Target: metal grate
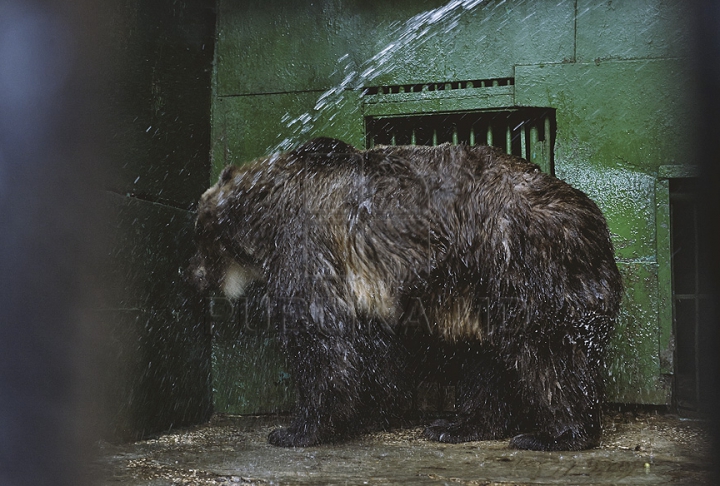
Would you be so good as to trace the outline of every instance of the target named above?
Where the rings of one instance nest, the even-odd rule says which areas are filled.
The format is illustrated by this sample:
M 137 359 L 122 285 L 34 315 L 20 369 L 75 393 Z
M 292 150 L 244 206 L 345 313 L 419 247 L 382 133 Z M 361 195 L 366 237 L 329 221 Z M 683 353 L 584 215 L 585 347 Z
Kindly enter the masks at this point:
M 442 82 L 415 84 L 393 85 L 386 86 L 368 87 L 365 88 L 364 95 L 375 95 L 407 93 L 417 93 L 439 91 L 462 90 L 468 90 L 504 86 L 510 86 L 514 85 L 514 78 L 497 78 L 478 80 L 457 81 L 451 82 Z
M 715 302 L 711 295 L 710 281 L 706 272 L 710 249 L 705 246 L 699 222 L 699 206 L 696 197 L 697 179 L 693 178 L 670 179 L 670 206 L 671 230 L 673 306 L 673 317 L 676 342 L 675 353 L 675 403 L 681 409 L 704 409 L 709 405 L 714 379 L 713 357 L 716 353 L 713 324 L 716 316 Z
M 442 143 L 497 146 L 502 148 L 508 153 L 514 154 L 536 163 L 547 173 L 553 173 L 553 148 L 555 136 L 555 110 L 548 108 L 518 108 L 503 110 L 486 110 L 482 111 L 389 117 L 366 117 L 367 146 L 381 145 L 438 145 Z

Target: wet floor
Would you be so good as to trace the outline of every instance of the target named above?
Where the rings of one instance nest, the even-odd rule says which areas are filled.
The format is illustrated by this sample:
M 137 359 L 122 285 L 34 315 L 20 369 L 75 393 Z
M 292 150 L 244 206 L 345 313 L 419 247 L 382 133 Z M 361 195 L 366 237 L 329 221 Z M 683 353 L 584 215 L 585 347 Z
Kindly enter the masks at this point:
M 425 440 L 420 427 L 370 434 L 346 443 L 294 449 L 278 448 L 267 444 L 266 436 L 274 427 L 287 423 L 287 417 L 254 417 L 216 416 L 209 424 L 173 432 L 153 439 L 120 445 L 100 444 L 100 456 L 93 464 L 93 472 L 103 485 L 231 485 L 235 484 L 280 485 L 388 485 L 393 484 L 438 485 L 605 484 L 709 484 L 711 471 L 710 440 L 703 421 L 662 414 L 625 412 L 606 414 L 603 444 L 597 449 L 578 452 L 540 452 L 511 450 L 505 441 L 484 441 L 459 444 L 442 444 Z

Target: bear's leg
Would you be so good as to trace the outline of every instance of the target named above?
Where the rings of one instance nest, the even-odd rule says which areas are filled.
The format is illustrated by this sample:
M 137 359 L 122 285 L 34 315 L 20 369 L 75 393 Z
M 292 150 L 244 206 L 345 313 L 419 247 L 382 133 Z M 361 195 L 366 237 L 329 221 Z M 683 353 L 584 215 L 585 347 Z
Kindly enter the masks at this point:
M 387 325 L 379 322 L 371 321 L 368 326 L 371 332 L 360 336 L 357 346 L 361 357 L 364 361 L 361 391 L 362 417 L 368 419 L 362 422 L 372 426 L 386 428 L 393 423 L 406 416 L 412 405 L 411 376 L 409 369 L 409 353 L 407 349 Z
M 555 450 L 582 450 L 597 446 L 601 436 L 601 400 L 603 392 L 602 369 L 602 360 L 596 356 L 588 360 L 589 351 L 585 345 L 565 343 L 556 346 L 549 351 L 535 348 L 529 350 L 519 359 L 522 393 L 522 399 L 528 411 L 534 418 L 535 431 L 515 436 L 510 442 L 510 446 L 519 449 L 550 451 Z
M 463 365 L 458 401 L 458 412 L 454 420 L 438 420 L 425 429 L 424 435 L 428 438 L 442 442 L 455 443 L 478 440 L 490 440 L 506 438 L 521 431 L 518 424 L 520 419 L 516 407 L 518 400 L 513 385 L 517 380 L 515 370 L 509 369 L 490 346 L 470 348 Z
M 387 333 L 378 333 L 376 327 L 366 324 L 339 334 L 337 326 L 332 332 L 311 332 L 307 330 L 288 332 L 284 338 L 284 345 L 296 385 L 297 400 L 294 420 L 289 427 L 274 430 L 269 436 L 269 442 L 278 446 L 306 446 L 348 438 L 368 427 L 381 416 L 403 392 L 399 383 L 403 370 L 400 352 L 391 335 Z

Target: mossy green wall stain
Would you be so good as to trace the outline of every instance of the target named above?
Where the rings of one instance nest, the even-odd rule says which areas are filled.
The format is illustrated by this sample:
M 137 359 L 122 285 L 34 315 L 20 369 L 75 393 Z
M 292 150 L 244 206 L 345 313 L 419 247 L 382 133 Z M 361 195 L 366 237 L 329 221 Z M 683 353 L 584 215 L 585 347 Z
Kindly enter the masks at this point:
M 665 404 L 670 399 L 667 375 L 672 372 L 671 316 L 669 312 L 669 258 L 665 225 L 669 224 L 657 171 L 663 166 L 685 164 L 690 153 L 688 125 L 682 121 L 691 118 L 687 71 L 688 20 L 680 0 L 604 1 L 512 1 L 488 0 L 459 18 L 456 26 L 447 32 L 440 28 L 392 56 L 392 68 L 367 84 L 372 86 L 513 77 L 515 84 L 507 102 L 512 106 L 556 108 L 557 128 L 555 151 L 555 174 L 588 193 L 606 214 L 626 286 L 623 310 L 610 355 L 609 398 L 616 401 Z M 219 0 L 217 58 L 213 132 L 213 179 L 225 163 L 242 163 L 266 154 L 292 133 L 285 120 L 310 111 L 319 96 L 392 42 L 399 25 L 418 13 L 447 4 L 443 1 L 400 2 L 337 0 L 321 2 L 239 2 Z M 471 109 L 457 101 L 409 99 L 399 103 L 366 104 L 357 91 L 346 91 L 342 103 L 326 112 L 300 142 L 317 135 L 337 136 L 357 146 L 363 146 L 365 114 L 405 114 L 430 110 Z M 258 400 L 243 405 L 243 410 L 276 410 L 276 405 Z

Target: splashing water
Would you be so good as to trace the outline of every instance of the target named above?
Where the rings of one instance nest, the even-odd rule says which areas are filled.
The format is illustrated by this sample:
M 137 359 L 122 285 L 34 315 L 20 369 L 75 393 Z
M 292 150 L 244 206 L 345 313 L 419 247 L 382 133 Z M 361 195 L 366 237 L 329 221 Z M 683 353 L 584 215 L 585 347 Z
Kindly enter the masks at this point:
M 435 35 L 449 33 L 458 26 L 461 15 L 479 5 L 484 0 L 452 0 L 444 6 L 418 14 L 403 23 L 398 23 L 389 35 L 393 40 L 372 57 L 363 63 L 358 70 L 354 70 L 348 53 L 338 59 L 338 64 L 344 64 L 345 77 L 340 83 L 324 92 L 318 99 L 312 110 L 294 118 L 286 113 L 281 121 L 286 124 L 290 135 L 273 148 L 271 152 L 289 151 L 296 143 L 303 141 L 311 131 L 326 109 L 338 106 L 343 100 L 343 95 L 346 90 L 359 90 L 381 75 L 389 74 L 395 65 L 396 56 L 401 53 L 405 55 L 409 49 L 417 49 Z M 329 116 L 331 123 L 336 115 Z

